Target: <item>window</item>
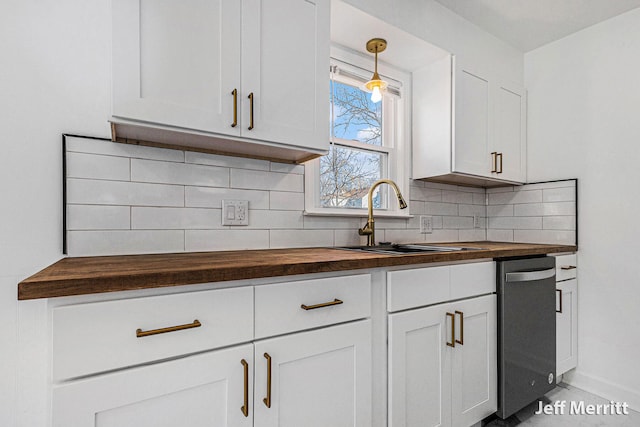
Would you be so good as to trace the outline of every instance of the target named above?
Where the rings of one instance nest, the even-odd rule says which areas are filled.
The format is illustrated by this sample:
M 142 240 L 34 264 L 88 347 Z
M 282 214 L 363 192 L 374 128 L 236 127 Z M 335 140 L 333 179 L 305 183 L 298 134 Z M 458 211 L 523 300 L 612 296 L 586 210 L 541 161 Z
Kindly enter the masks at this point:
M 360 89 L 372 74 L 373 60 L 357 57 L 359 64 L 353 65 L 333 58 L 330 77 L 331 97 L 331 140 L 328 154 L 307 164 L 306 175 L 306 213 L 315 214 L 355 215 L 359 216 L 366 214 L 368 190 L 375 181 L 385 178 L 394 180 L 406 196 L 408 191 L 408 162 L 403 135 L 407 135 L 404 110 L 407 102 L 401 95 L 405 85 L 399 80 L 390 78 L 386 73 L 384 77 L 390 84 L 380 103 L 371 102 L 369 93 Z M 408 212 L 399 210 L 391 189 L 385 185 L 377 187 L 373 196 L 373 206 L 378 216 L 408 216 Z M 395 77 L 406 78 L 403 72 L 397 71 Z M 352 53 L 350 60 L 355 60 Z

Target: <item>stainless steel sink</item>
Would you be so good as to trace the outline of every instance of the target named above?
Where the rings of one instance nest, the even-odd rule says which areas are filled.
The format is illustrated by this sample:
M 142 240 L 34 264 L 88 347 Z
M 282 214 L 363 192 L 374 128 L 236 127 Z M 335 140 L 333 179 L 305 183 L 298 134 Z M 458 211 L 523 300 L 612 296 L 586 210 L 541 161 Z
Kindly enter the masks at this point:
M 367 246 L 358 246 L 336 247 L 339 249 L 366 252 L 400 255 L 407 254 L 442 252 L 447 252 L 471 250 L 477 250 L 481 248 L 461 247 L 440 246 L 416 244 L 391 244 L 387 245 Z

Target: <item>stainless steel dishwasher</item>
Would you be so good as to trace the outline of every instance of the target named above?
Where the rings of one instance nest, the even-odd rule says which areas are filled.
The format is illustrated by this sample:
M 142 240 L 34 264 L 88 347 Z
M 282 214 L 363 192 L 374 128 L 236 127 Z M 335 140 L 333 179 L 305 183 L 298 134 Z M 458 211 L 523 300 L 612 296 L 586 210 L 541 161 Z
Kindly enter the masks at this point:
M 498 373 L 499 377 L 498 390 L 498 416 L 504 419 L 536 400 L 555 387 L 556 358 L 556 303 L 555 280 L 555 257 L 538 257 L 534 258 L 504 260 L 498 262 Z

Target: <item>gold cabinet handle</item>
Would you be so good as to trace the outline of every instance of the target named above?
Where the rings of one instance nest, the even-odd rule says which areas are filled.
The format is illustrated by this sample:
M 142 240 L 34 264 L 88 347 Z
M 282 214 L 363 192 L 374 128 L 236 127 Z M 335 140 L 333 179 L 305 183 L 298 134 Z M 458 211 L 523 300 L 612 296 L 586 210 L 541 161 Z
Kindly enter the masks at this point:
M 247 98 L 250 100 L 250 124 L 248 128 L 248 130 L 252 130 L 254 127 L 254 95 L 252 91 Z
M 247 418 L 249 414 L 249 388 L 248 390 L 249 384 L 249 366 L 246 360 L 242 358 L 241 363 L 243 365 L 244 373 L 244 404 L 241 408 L 242 413 Z
M 456 315 L 460 315 L 460 340 L 455 340 L 455 342 L 461 344 L 459 345 L 464 345 L 464 313 L 456 310 L 455 313 Z
M 144 337 L 154 335 L 171 332 L 188 329 L 200 327 L 201 323 L 196 319 L 192 323 L 175 326 L 145 331 L 141 329 L 136 329 L 136 337 L 141 338 L 139 337 Z
M 555 311 L 558 313 L 562 313 L 563 311 L 563 299 L 562 290 L 560 289 L 556 289 L 556 291 L 559 295 L 559 303 L 560 309 Z
M 238 106 L 237 105 L 238 93 L 237 88 L 233 88 L 235 89 L 230 93 L 233 95 L 233 122 L 230 127 L 236 127 L 238 122 L 237 117 Z
M 578 267 L 571 265 L 565 265 L 561 266 L 561 269 L 564 270 L 570 270 L 575 269 Z
M 497 171 L 497 152 L 493 152 L 491 153 L 492 159 L 492 166 L 491 173 L 496 173 Z
M 452 313 L 446 312 L 446 316 L 451 318 L 451 343 L 447 340 L 446 345 L 451 347 L 455 347 L 455 315 Z
M 499 168 L 497 171 L 498 175 L 499 174 L 503 172 L 503 153 L 497 153 L 497 157 L 499 158 Z
M 311 310 L 326 307 L 342 304 L 344 304 L 342 300 L 336 298 L 334 301 L 327 302 L 308 306 L 304 304 L 301 305 L 301 308 L 305 310 Z
M 271 356 L 267 353 L 265 351 L 264 356 L 267 360 L 267 395 L 263 400 L 264 404 L 269 408 L 271 407 L 271 392 L 272 374 L 271 370 L 272 360 Z

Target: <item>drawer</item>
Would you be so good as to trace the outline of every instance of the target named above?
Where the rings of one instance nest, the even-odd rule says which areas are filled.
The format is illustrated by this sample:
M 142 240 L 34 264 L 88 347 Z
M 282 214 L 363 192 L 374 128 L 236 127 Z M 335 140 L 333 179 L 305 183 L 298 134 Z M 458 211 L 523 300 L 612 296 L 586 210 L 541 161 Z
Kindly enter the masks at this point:
M 387 272 L 387 307 L 388 311 L 393 312 L 410 308 L 429 305 L 450 300 L 450 266 L 439 266 L 437 267 L 431 267 Z
M 53 377 L 56 381 L 182 355 L 237 343 L 251 341 L 253 337 L 253 287 L 225 289 L 73 305 L 54 308 L 52 316 Z M 182 325 L 186 327 L 158 334 L 159 329 Z
M 371 313 L 371 276 L 367 274 L 345 276 L 301 281 L 259 286 L 255 287 L 255 338 L 261 338 L 369 317 Z
M 450 276 L 451 282 L 451 300 L 496 292 L 496 263 L 492 262 L 483 262 L 455 265 L 451 267 L 451 272 Z
M 576 278 L 577 276 L 577 254 L 569 254 L 567 255 L 560 255 L 556 256 L 556 281 L 561 281 Z

